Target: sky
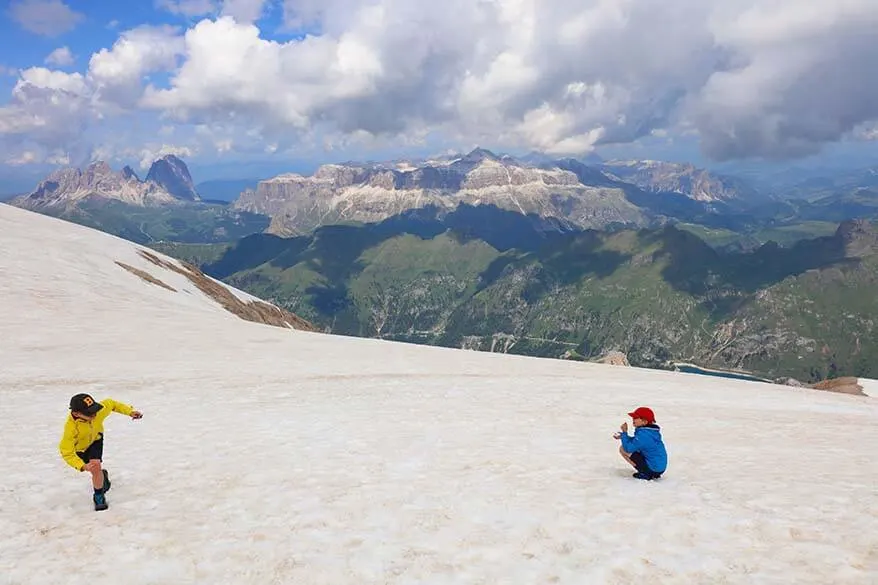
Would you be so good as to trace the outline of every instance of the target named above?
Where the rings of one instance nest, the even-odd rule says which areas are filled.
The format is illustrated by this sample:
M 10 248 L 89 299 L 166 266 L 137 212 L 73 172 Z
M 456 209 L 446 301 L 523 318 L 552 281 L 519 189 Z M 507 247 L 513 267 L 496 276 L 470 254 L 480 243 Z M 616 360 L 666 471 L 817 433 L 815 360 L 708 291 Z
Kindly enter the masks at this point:
M 692 161 L 704 165 L 747 163 L 795 164 L 843 152 L 875 152 L 878 139 L 878 4 L 873 0 L 577 0 L 149 0 L 6 0 L 0 9 L 0 177 L 30 177 L 58 165 L 81 166 L 97 159 L 144 169 L 159 155 L 173 153 L 214 176 L 277 172 L 331 161 L 374 160 L 465 151 L 477 146 L 514 154 L 537 151 L 560 156 L 598 155 Z

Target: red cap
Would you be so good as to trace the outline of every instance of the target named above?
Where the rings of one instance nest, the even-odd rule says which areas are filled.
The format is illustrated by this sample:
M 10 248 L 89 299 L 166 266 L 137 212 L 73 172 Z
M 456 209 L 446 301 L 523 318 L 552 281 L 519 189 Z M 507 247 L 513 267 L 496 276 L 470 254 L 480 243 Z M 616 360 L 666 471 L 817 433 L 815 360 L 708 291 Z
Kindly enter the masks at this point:
M 633 418 L 638 418 L 643 419 L 651 423 L 655 422 L 655 416 L 653 412 L 650 408 L 646 407 L 638 407 L 637 409 L 627 414 Z

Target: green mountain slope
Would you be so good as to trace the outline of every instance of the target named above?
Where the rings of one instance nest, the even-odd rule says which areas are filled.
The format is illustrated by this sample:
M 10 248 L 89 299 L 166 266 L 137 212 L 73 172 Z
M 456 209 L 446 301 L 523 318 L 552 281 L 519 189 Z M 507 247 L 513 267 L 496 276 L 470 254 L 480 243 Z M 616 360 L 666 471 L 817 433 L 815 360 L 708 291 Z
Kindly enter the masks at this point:
M 421 216 L 401 217 L 369 226 L 333 226 L 317 230 L 312 236 L 286 239 L 265 235 L 252 235 L 231 246 L 165 246 L 164 251 L 198 259 L 208 273 L 281 305 L 335 333 L 552 357 L 593 357 L 611 349 L 624 351 L 633 365 L 661 367 L 669 360 L 686 360 L 710 367 L 743 369 L 774 377 L 791 376 L 810 381 L 832 375 L 873 375 L 878 349 L 873 330 L 878 304 L 874 293 L 878 271 L 878 238 L 874 227 L 864 222 L 846 222 L 831 236 L 801 241 L 789 249 L 769 243 L 750 253 L 722 254 L 688 231 L 675 228 L 607 233 L 552 230 L 536 219 L 496 209 L 465 209 L 439 221 Z

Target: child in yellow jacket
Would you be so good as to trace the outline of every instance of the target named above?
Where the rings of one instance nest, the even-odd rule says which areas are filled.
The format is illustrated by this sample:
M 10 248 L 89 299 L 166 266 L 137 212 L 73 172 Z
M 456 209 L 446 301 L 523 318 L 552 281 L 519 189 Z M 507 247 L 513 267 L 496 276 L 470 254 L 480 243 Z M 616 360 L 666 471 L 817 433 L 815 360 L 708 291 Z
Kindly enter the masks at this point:
M 77 394 L 71 398 L 69 407 L 71 411 L 65 423 L 63 435 L 59 445 L 60 454 L 66 463 L 80 472 L 89 471 L 93 481 L 95 510 L 106 510 L 108 506 L 105 495 L 111 486 L 107 471 L 101 468 L 103 447 L 104 421 L 113 411 L 137 419 L 142 418 L 142 414 L 131 406 L 108 398 L 99 403 L 87 394 Z

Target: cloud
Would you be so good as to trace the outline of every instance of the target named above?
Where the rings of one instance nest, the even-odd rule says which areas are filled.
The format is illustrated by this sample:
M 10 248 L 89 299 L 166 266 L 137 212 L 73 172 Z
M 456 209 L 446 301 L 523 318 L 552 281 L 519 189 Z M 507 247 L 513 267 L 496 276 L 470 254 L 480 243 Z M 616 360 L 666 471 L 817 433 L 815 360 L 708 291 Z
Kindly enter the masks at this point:
M 80 73 L 69 73 L 38 67 L 32 67 L 21 72 L 19 81 L 13 91 L 13 95 L 22 95 L 30 87 L 52 91 L 56 90 L 75 97 L 86 97 L 90 91 L 85 79 Z
M 359 149 L 426 144 L 440 148 L 477 144 L 504 149 L 536 149 L 559 155 L 580 155 L 603 145 L 631 142 L 649 136 L 697 135 L 708 155 L 719 160 L 750 157 L 783 158 L 813 154 L 826 144 L 846 138 L 878 121 L 878 78 L 870 73 L 878 59 L 878 7 L 873 0 L 844 0 L 804 3 L 797 0 L 445 0 L 283 0 L 284 25 L 297 34 L 273 41 L 256 25 L 270 4 L 262 0 L 218 0 L 214 2 L 165 2 L 166 8 L 194 16 L 212 14 L 184 32 L 151 26 L 124 32 L 113 46 L 94 54 L 82 79 L 86 89 L 85 120 L 104 120 L 110 112 L 138 117 L 159 114 L 153 128 L 176 123 L 175 143 L 189 129 L 199 141 L 198 153 L 224 151 L 285 153 L 292 148 Z M 30 86 L 66 92 L 63 99 L 82 99 L 78 80 L 30 72 Z M 0 119 L 14 111 L 30 115 L 23 101 L 0 115 Z
M 44 62 L 48 64 L 62 67 L 74 65 L 75 59 L 69 48 L 64 46 L 52 51 L 46 58 Z
M 9 9 L 10 16 L 25 29 L 36 34 L 52 37 L 61 35 L 72 30 L 84 19 L 83 15 L 74 11 L 61 0 L 13 0 Z
M 11 166 L 20 166 L 34 163 L 40 161 L 40 156 L 35 151 L 26 150 L 10 156 L 6 158 L 5 163 Z
M 287 20 L 303 24 L 319 21 L 320 35 L 282 43 L 265 40 L 258 29 L 226 19 L 203 21 L 186 33 L 186 61 L 167 88 L 149 88 L 144 103 L 182 120 L 203 121 L 233 115 L 259 126 L 270 136 L 284 129 L 307 133 L 320 128 L 330 132 L 398 135 L 439 130 L 451 137 L 495 141 L 501 136 L 506 144 L 583 153 L 599 141 L 630 141 L 666 124 L 682 97 L 702 86 L 723 56 L 705 29 L 694 29 L 680 17 L 705 12 L 697 3 L 683 0 L 675 10 L 653 1 L 636 3 L 594 2 L 587 10 L 568 0 L 548 0 L 539 5 L 521 0 L 493 4 L 454 0 L 441 4 L 423 1 L 390 0 L 368 3 L 345 0 L 285 2 Z M 662 39 L 643 40 L 646 25 L 663 30 Z
M 858 140 L 873 141 L 878 141 L 878 122 L 858 128 L 854 134 Z
M 156 0 L 155 4 L 157 8 L 165 10 L 174 14 L 190 17 L 196 17 L 211 14 L 217 9 L 214 0 Z
M 241 23 L 252 23 L 260 20 L 263 15 L 266 0 L 224 0 L 223 4 L 222 15 L 232 17 L 237 21 Z
M 99 99 L 124 108 L 134 107 L 142 92 L 144 76 L 154 72 L 170 70 L 176 66 L 177 60 L 183 49 L 183 41 L 175 28 L 167 26 L 145 26 L 123 32 L 110 49 L 102 49 L 90 58 L 88 75 Z
M 41 154 L 34 162 L 40 162 L 46 158 L 62 151 L 75 158 L 83 157 L 89 148 L 85 137 L 89 128 L 97 119 L 91 106 L 88 85 L 80 73 L 69 74 L 36 67 L 22 71 L 20 78 L 13 90 L 10 103 L 0 109 L 0 150 L 7 152 L 17 152 L 28 151 Z
M 716 20 L 712 27 L 717 40 L 733 52 L 739 66 L 713 75 L 694 101 L 694 120 L 701 133 L 703 148 L 711 157 L 721 160 L 755 156 L 777 159 L 815 154 L 823 144 L 835 141 L 853 131 L 863 122 L 878 120 L 878 79 L 873 72 L 878 59 L 878 5 L 868 0 L 847 0 L 833 3 L 752 3 L 748 9 Z
M 139 165 L 141 169 L 148 169 L 157 159 L 170 154 L 180 157 L 191 157 L 194 153 L 193 149 L 185 146 L 179 146 L 163 144 L 164 145 L 143 148 L 140 152 L 140 160 Z
M 9 104 L 0 107 L 0 150 L 42 152 L 46 161 L 59 149 L 74 161 L 87 161 L 96 141 L 101 142 L 100 132 L 109 130 L 111 139 L 121 135 L 131 140 L 138 134 L 148 135 L 150 124 L 145 131 L 137 122 L 136 106 L 143 89 L 144 78 L 153 72 L 174 69 L 183 42 L 172 27 L 142 27 L 124 32 L 110 49 L 103 49 L 92 56 L 86 73 L 70 73 L 35 66 L 21 71 Z M 112 127 L 116 117 L 130 115 L 121 131 Z

